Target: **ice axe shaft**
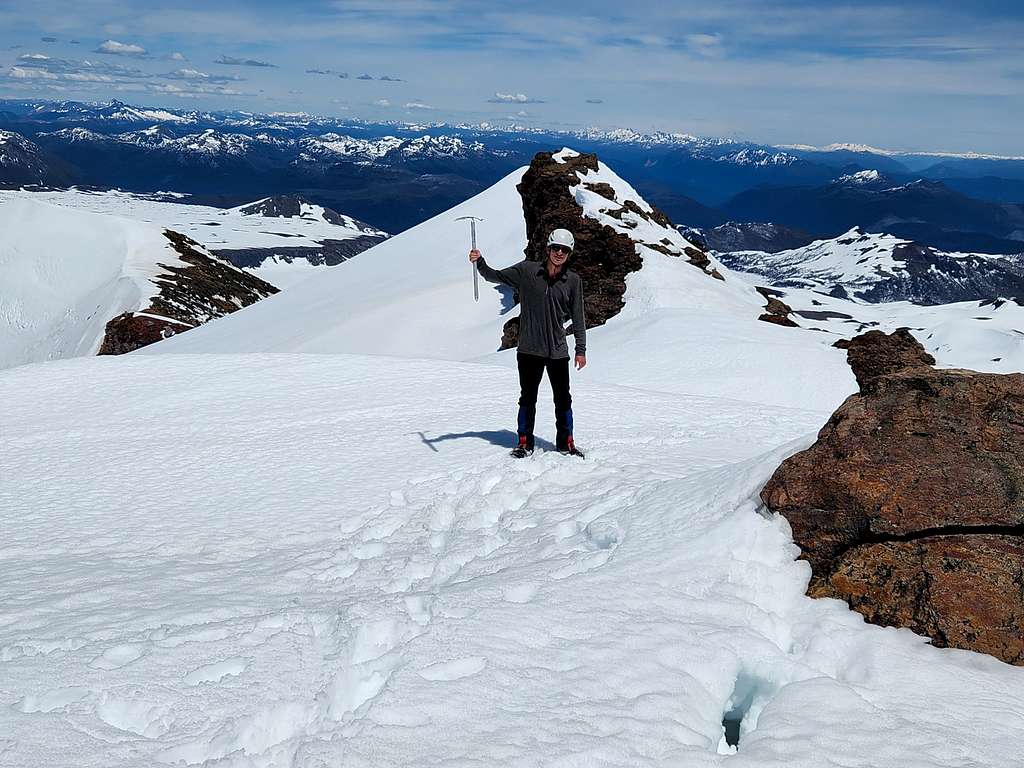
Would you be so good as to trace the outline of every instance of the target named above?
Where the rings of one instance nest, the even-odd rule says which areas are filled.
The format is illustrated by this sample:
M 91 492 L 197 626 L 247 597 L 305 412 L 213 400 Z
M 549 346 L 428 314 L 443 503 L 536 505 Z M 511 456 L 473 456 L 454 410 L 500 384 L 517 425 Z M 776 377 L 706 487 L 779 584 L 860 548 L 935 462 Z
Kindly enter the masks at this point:
M 468 216 L 461 217 L 457 220 L 469 220 L 471 228 L 471 241 L 473 250 L 477 250 L 476 228 L 475 226 L 477 221 L 483 221 L 479 217 Z M 474 299 L 477 303 L 479 299 L 478 272 L 475 263 L 471 263 L 473 278 Z

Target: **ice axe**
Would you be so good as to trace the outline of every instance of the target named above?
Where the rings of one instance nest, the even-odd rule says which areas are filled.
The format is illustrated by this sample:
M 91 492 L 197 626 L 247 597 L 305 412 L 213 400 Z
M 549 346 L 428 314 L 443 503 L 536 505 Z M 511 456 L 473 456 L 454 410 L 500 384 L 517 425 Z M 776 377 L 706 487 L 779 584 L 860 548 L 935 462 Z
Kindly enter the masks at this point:
M 477 250 L 476 233 L 476 221 L 483 221 L 483 218 L 472 216 L 463 216 L 455 220 L 469 220 L 471 228 L 471 241 L 473 250 Z M 473 276 L 474 300 L 479 302 L 478 274 L 476 264 L 471 264 Z

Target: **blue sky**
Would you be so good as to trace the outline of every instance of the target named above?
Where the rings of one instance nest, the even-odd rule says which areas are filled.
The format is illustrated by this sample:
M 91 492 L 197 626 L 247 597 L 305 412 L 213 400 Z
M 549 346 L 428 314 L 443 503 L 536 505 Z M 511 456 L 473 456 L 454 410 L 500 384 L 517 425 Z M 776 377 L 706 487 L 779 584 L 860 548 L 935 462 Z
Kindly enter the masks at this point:
M 175 2 L 112 0 L 5 0 L 0 6 L 0 97 L 120 100 L 156 106 L 310 112 L 372 119 L 516 122 L 554 128 L 597 127 L 679 131 L 779 143 L 857 142 L 896 149 L 1024 154 L 1020 127 L 1024 112 L 1024 4 L 1007 2 L 844 2 L 789 0 L 722 2 L 536 2 L 501 3 L 472 0 L 353 0 Z

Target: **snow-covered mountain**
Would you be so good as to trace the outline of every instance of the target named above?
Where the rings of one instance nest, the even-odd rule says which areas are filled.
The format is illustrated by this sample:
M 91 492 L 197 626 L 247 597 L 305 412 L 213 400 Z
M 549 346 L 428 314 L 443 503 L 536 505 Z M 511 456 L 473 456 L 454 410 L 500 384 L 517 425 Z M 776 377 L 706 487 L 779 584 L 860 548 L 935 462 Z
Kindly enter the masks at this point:
M 720 253 L 739 251 L 762 251 L 770 253 L 801 247 L 809 244 L 815 240 L 813 236 L 803 231 L 771 223 L 730 221 L 701 232 L 707 248 Z
M 719 258 L 732 269 L 757 274 L 772 285 L 786 287 L 802 287 L 839 296 L 850 296 L 868 302 L 908 301 L 919 304 L 932 305 L 1005 297 L 1024 297 L 1024 270 L 1019 260 L 983 254 L 949 253 L 889 235 L 867 233 L 856 227 L 836 238 L 816 241 L 804 247 L 772 253 L 760 251 L 743 251 L 719 254 Z
M 92 120 L 116 123 L 147 123 L 160 122 L 184 124 L 194 122 L 199 118 L 198 113 L 171 109 L 135 107 L 118 100 L 113 100 L 108 103 L 93 103 L 68 101 L 54 103 L 42 102 L 29 113 L 30 117 L 37 119 L 46 119 L 64 122 L 77 122 L 87 120 Z
M 50 162 L 36 144 L 13 132 L 0 130 L 0 182 L 12 185 L 21 184 L 34 184 L 38 185 L 61 182 L 62 174 L 55 172 Z
M 233 322 L 230 317 L 161 346 L 152 353 L 299 352 L 376 354 L 470 360 L 490 357 L 499 346 L 502 322 L 512 316 L 508 291 L 483 286 L 479 303 L 473 302 L 471 269 L 465 255 L 469 247 L 468 225 L 459 217 L 471 215 L 485 219 L 478 227 L 478 242 L 489 263 L 501 267 L 522 260 L 526 244 L 523 203 L 517 188 L 525 170 L 519 169 L 488 190 L 440 216 L 385 241 L 320 280 L 305 282 L 252 308 Z M 765 356 L 831 356 L 828 349 L 801 345 L 791 349 L 787 331 L 757 321 L 766 300 L 747 283 L 716 280 L 687 262 L 690 245 L 674 227 L 660 224 L 644 212 L 651 208 L 630 185 L 602 164 L 598 172 L 581 175 L 572 194 L 586 216 L 634 240 L 636 252 L 643 255 L 644 269 L 626 277 L 625 306 L 612 322 L 592 333 L 621 334 L 655 355 L 660 336 L 646 337 L 637 330 L 652 323 L 682 328 L 689 322 L 727 333 L 739 322 L 744 329 L 752 365 Z M 717 367 L 716 358 L 683 352 L 666 367 L 663 387 L 694 386 L 702 379 L 693 375 L 705 366 Z M 629 358 L 595 356 L 591 364 L 603 377 L 626 385 L 634 378 Z M 699 388 L 700 393 L 729 393 L 742 399 L 746 383 L 708 374 Z M 781 380 L 768 386 L 782 390 L 796 382 Z M 416 318 L 414 323 L 396 323 L 398 317 Z
M 114 190 L 92 191 L 71 189 L 45 192 L 0 191 L 0 201 L 26 199 L 41 201 L 66 208 L 123 217 L 147 224 L 153 224 L 185 234 L 217 256 L 230 262 L 278 288 L 284 288 L 356 255 L 386 238 L 386 233 L 354 218 L 295 197 L 272 197 L 230 209 L 190 204 L 187 196 L 170 193 L 143 195 Z
M 0 508 L 18 510 L 0 565 L 10 607 L 0 627 L 0 758 L 12 765 L 75 763 L 77 767 L 187 765 L 223 768 L 345 764 L 355 768 L 441 765 L 755 766 L 759 768 L 884 766 L 1004 768 L 1012 763 L 1024 714 L 1024 671 L 979 654 L 931 647 L 920 635 L 867 624 L 840 601 L 807 598 L 808 572 L 783 518 L 766 514 L 757 494 L 783 458 L 810 444 L 825 418 L 856 386 L 834 339 L 866 322 L 911 324 L 946 365 L 975 365 L 1006 340 L 1012 358 L 988 366 L 1020 370 L 1020 307 L 864 305 L 794 288 L 783 297 L 801 311 L 822 308 L 824 329 L 779 327 L 756 320 L 765 300 L 742 275 L 723 269 L 724 282 L 685 258 L 687 244 L 611 169 L 603 164 L 564 189 L 591 220 L 634 239 L 641 266 L 627 275 L 623 308 L 588 336 L 588 366 L 572 376 L 577 438 L 590 452 L 583 463 L 546 449 L 519 463 L 507 457 L 518 390 L 514 351 L 494 352 L 510 301 L 486 284 L 474 303 L 465 215 L 481 215 L 480 245 L 495 267 L 519 261 L 527 244 L 519 170 L 481 194 L 313 280 L 218 321 L 119 359 L 64 361 L 0 373 Z M 835 317 L 841 308 L 872 314 L 865 321 Z
M 0 202 L 0 368 L 76 356 L 121 353 L 225 315 L 275 292 L 276 288 L 218 259 L 188 238 L 176 232 L 119 217 L 95 214 L 45 203 L 24 192 Z

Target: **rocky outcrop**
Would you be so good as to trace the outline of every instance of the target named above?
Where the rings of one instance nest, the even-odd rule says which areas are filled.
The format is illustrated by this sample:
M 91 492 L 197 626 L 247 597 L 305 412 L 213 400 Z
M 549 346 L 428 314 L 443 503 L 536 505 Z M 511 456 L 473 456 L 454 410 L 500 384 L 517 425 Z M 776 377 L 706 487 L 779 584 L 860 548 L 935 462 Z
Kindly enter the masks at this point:
M 871 380 L 886 375 L 912 370 L 925 371 L 931 368 L 935 363 L 934 357 L 927 353 L 921 345 L 906 328 L 902 328 L 889 335 L 877 330 L 870 331 L 850 340 L 838 340 L 833 346 L 847 350 L 847 360 L 861 389 Z
M 637 248 L 641 245 L 673 257 L 683 257 L 710 276 L 725 279 L 713 269 L 706 254 L 685 241 L 665 214 L 655 207 L 623 195 L 609 182 L 586 179 L 600 170 L 597 155 L 564 151 L 557 153 L 544 152 L 536 155 L 518 187 L 522 200 L 528 240 L 525 258 L 539 262 L 546 259 L 546 240 L 552 229 L 565 228 L 574 233 L 576 247 L 569 266 L 581 275 L 584 285 L 588 326 L 601 325 L 622 310 L 626 275 L 641 268 L 643 260 Z M 580 187 L 608 202 L 600 208 L 604 222 L 587 214 L 572 191 Z M 514 346 L 518 335 L 518 317 L 506 322 L 503 334 L 502 347 Z M 655 225 L 661 235 L 653 240 L 644 240 L 630 235 L 641 223 Z
M 756 287 L 757 292 L 761 294 L 767 301 L 765 308 L 765 312 L 758 317 L 760 321 L 767 322 L 787 327 L 799 327 L 797 323 L 791 318 L 792 308 L 787 304 L 779 299 L 780 292 L 764 287 Z
M 565 158 L 564 162 L 557 162 L 551 153 L 539 153 L 534 159 L 518 187 L 522 199 L 528 241 L 525 258 L 540 262 L 546 260 L 546 238 L 553 229 L 564 228 L 574 232 L 576 247 L 570 265 L 583 278 L 588 325 L 600 326 L 622 309 L 625 286 L 625 275 L 642 267 L 642 257 L 637 253 L 634 241 L 628 236 L 583 215 L 583 210 L 569 190 L 582 182 L 578 174 L 598 170 L 598 160 L 595 154 L 582 154 Z M 610 188 L 601 195 L 615 194 Z
M 207 254 L 197 242 L 177 232 L 165 229 L 164 234 L 184 266 L 177 264 L 159 264 L 165 272 L 154 280 L 160 289 L 142 311 L 121 314 L 108 322 L 98 355 L 126 353 L 238 310 L 275 293 L 278 289 L 254 276 Z
M 906 330 L 889 335 L 874 330 L 849 342 L 848 355 L 861 389 L 844 402 L 819 433 L 816 444 L 782 463 L 760 495 L 769 509 L 787 517 L 795 539 L 812 568 L 810 595 L 842 598 L 873 623 L 908 628 L 931 637 L 934 644 L 989 653 L 1011 664 L 1024 664 L 1024 374 L 1003 375 L 931 368 L 932 359 Z

